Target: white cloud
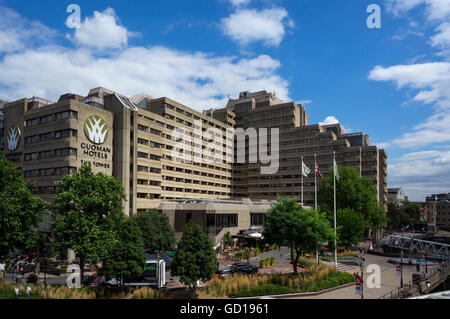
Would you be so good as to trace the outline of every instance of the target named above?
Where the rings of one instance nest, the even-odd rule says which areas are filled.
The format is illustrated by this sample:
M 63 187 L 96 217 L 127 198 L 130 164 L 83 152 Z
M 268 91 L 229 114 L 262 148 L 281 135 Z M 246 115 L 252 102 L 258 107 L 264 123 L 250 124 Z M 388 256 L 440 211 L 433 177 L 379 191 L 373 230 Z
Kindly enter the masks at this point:
M 437 34 L 432 37 L 431 38 L 431 42 L 432 46 L 441 48 L 445 49 L 446 48 L 450 48 L 450 23 L 448 22 L 444 22 L 446 23 L 442 23 L 437 29 L 436 28 Z
M 428 63 L 405 65 L 399 65 L 387 67 L 377 66 L 370 72 L 368 79 L 378 81 L 394 81 L 400 89 L 406 86 L 421 90 L 415 95 L 414 100 L 426 103 L 436 103 L 443 107 L 450 107 L 450 62 L 433 62 Z
M 402 187 L 409 199 L 413 201 L 423 201 L 426 196 L 435 193 L 441 193 L 450 191 L 450 179 L 446 178 L 450 169 L 450 150 L 443 151 L 439 150 L 425 150 L 427 151 L 412 152 L 395 159 L 389 161 L 388 169 L 389 183 L 389 187 Z
M 390 187 L 402 187 L 411 200 L 423 201 L 426 196 L 432 193 L 447 192 L 450 188 L 450 154 L 448 142 L 450 142 L 450 62 L 435 61 L 433 62 L 391 66 L 387 67 L 377 66 L 370 72 L 369 79 L 377 81 L 392 81 L 400 88 L 407 88 L 413 91 L 413 101 L 431 105 L 434 113 L 419 124 L 412 127 L 411 131 L 384 143 L 385 147 L 396 146 L 407 149 L 418 149 L 418 151 L 411 152 L 397 158 L 389 159 L 388 172 L 389 183 Z M 425 16 L 427 24 L 423 24 L 422 29 L 435 25 L 434 33 L 428 42 L 431 47 L 442 51 L 435 53 L 439 56 L 450 59 L 450 1 L 446 0 L 386 0 L 388 9 L 396 15 L 404 17 L 408 11 L 421 5 L 425 7 Z M 410 24 L 411 27 L 418 27 L 417 23 Z
M 328 116 L 323 120 L 325 121 L 318 123 L 321 125 L 325 125 L 338 124 L 339 122 L 339 120 L 334 116 Z
M 392 81 L 396 83 L 399 88 L 408 87 L 416 90 L 413 100 L 425 103 L 433 103 L 435 106 L 434 113 L 419 124 L 413 127 L 411 132 L 406 133 L 388 142 L 391 145 L 396 145 L 405 148 L 416 148 L 450 141 L 450 63 L 446 62 L 435 62 L 431 63 L 404 65 L 398 65 L 385 68 L 380 66 L 375 67 L 370 73 L 369 79 L 379 81 Z
M 251 9 L 239 10 L 226 18 L 222 19 L 221 23 L 224 34 L 230 37 L 235 41 L 243 45 L 246 45 L 250 43 L 262 41 L 267 46 L 279 46 L 285 35 L 285 27 L 291 27 L 295 24 L 288 16 L 288 12 L 283 8 L 272 8 L 259 11 L 255 9 Z
M 324 120 L 324 121 L 318 123 L 321 125 L 327 125 L 336 124 L 340 124 L 339 120 L 334 116 L 327 116 Z M 351 128 L 348 128 L 341 124 L 341 126 L 344 131 L 344 133 L 349 133 L 352 131 Z
M 86 17 L 80 27 L 76 29 L 73 39 L 78 45 L 99 50 L 106 49 L 115 49 L 125 47 L 127 46 L 129 33 L 126 28 L 118 24 L 118 19 L 113 9 L 112 8 L 108 8 L 102 12 L 95 11 L 93 18 Z
M 239 58 L 232 56 L 218 56 L 201 52 L 191 52 L 179 51 L 160 46 L 145 47 L 128 47 L 116 50 L 114 54 L 107 56 L 97 56 L 95 51 L 83 47 L 67 48 L 56 45 L 38 47 L 29 47 L 17 52 L 6 54 L 0 61 L 0 98 L 10 100 L 31 96 L 36 96 L 56 100 L 62 94 L 69 92 L 86 94 L 91 87 L 103 86 L 129 96 L 139 93 L 147 93 L 153 96 L 167 96 L 198 110 L 214 107 L 223 107 L 226 103 L 228 95 L 237 96 L 243 87 L 256 91 L 263 89 L 276 92 L 281 99 L 289 100 L 288 82 L 277 74 L 280 62 L 264 54 L 250 58 Z
M 297 102 L 296 103 L 300 105 L 307 105 L 312 103 L 312 100 L 305 99 L 307 100 L 301 100 Z
M 396 15 L 404 14 L 405 12 L 414 8 L 420 5 L 426 5 L 426 15 L 429 20 L 439 20 L 448 18 L 450 15 L 450 1 L 446 0 L 387 0 L 386 2 L 388 10 L 392 12 Z
M 8 8 L 2 7 L 0 5 L 0 53 L 9 53 L 24 49 L 28 45 L 32 45 L 38 43 L 43 44 L 47 44 L 57 35 L 56 31 L 50 29 L 44 25 L 37 21 L 31 21 L 22 17 L 16 12 Z
M 445 143 L 450 141 L 450 113 L 443 111 L 434 114 L 420 124 L 413 127 L 413 131 L 406 133 L 401 136 L 390 141 L 390 144 L 399 146 L 405 148 L 417 148 L 435 144 Z
M 229 0 L 230 3 L 235 7 L 237 7 L 247 5 L 252 1 L 250 0 Z

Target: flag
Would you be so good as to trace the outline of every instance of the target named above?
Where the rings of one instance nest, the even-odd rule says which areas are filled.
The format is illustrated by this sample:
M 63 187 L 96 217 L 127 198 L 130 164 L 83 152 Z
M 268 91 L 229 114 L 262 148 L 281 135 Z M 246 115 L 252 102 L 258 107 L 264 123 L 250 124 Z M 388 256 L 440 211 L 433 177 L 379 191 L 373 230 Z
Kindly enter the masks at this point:
M 339 175 L 337 165 L 335 159 L 333 159 L 333 166 L 334 174 L 336 178 L 336 180 L 339 180 Z
M 307 167 L 305 163 L 302 160 L 302 174 L 304 177 L 308 177 L 308 174 L 309 176 L 311 170 Z
M 319 177 L 321 180 L 322 176 L 319 170 L 319 167 L 316 161 L 315 166 L 315 172 L 318 178 Z

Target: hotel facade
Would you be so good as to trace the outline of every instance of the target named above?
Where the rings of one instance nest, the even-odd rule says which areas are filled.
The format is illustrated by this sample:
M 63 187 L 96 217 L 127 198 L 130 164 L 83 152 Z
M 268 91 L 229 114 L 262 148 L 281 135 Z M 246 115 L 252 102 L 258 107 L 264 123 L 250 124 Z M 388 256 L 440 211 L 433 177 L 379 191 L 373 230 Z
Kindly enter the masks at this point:
M 157 209 L 168 214 L 177 232 L 184 223 L 176 220 L 177 213 L 183 221 L 202 211 L 201 224 L 209 227 L 212 239 L 216 240 L 228 228 L 234 233 L 252 226 L 260 226 L 263 213 L 278 195 L 300 198 L 301 156 L 311 169 L 311 175 L 304 179 L 304 205 L 313 206 L 314 175 L 313 171 L 315 154 L 323 175 L 327 174 L 332 162 L 332 152 L 336 151 L 337 164 L 351 166 L 372 180 L 377 189 L 379 204 L 386 205 L 386 153 L 369 144 L 369 137 L 364 133 L 344 134 L 339 124 L 329 126 L 309 125 L 305 108 L 292 102 L 284 103 L 271 94 L 264 91 L 253 93 L 243 92 L 238 99 L 229 101 L 225 108 L 198 112 L 169 98 L 155 98 L 142 94 L 130 98 L 104 88 L 94 88 L 85 96 L 70 94 L 61 95 L 57 103 L 35 97 L 8 103 L 3 106 L 4 119 L 3 156 L 17 164 L 23 171 L 25 178 L 36 181 L 36 194 L 49 202 L 58 191 L 55 182 L 67 174 L 74 174 L 84 162 L 90 163 L 94 171 L 117 177 L 123 185 L 127 198 L 123 203 L 126 215 L 149 209 Z M 279 168 L 275 174 L 262 174 L 262 169 L 266 164 L 247 162 L 253 148 L 245 144 L 245 163 L 236 163 L 237 151 L 234 132 L 235 128 L 264 128 L 279 130 Z M 268 151 L 273 146 L 269 136 Z

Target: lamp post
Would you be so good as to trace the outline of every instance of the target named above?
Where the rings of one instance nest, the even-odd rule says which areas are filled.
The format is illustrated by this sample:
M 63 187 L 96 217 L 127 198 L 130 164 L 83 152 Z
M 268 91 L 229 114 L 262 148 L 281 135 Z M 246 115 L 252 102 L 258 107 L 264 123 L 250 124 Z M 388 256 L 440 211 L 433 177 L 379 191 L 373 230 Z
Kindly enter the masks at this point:
M 401 249 L 400 257 L 401 255 L 400 271 L 401 276 L 400 281 L 400 287 L 403 288 L 403 270 L 402 272 L 403 264 L 403 252 Z
M 361 279 L 361 299 L 364 299 L 364 263 L 365 259 L 362 253 L 360 256 L 360 261 Z

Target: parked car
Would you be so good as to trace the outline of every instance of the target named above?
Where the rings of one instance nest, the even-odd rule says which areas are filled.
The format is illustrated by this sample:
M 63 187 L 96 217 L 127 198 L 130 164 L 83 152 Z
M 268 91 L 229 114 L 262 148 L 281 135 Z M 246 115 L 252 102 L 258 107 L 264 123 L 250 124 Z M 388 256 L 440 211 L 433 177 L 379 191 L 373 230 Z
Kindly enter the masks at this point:
M 231 270 L 235 273 L 246 274 L 254 274 L 258 272 L 259 268 L 259 267 L 253 265 L 247 262 L 238 262 L 240 263 L 235 263 L 231 266 Z
M 227 268 L 227 269 L 218 270 L 215 274 L 215 278 L 222 280 L 223 279 L 234 274 L 235 273 L 231 268 Z
M 83 279 L 82 284 L 86 286 L 92 287 L 96 287 L 101 285 L 103 280 L 103 278 L 98 276 L 92 275 L 94 276 L 88 276 Z

